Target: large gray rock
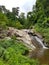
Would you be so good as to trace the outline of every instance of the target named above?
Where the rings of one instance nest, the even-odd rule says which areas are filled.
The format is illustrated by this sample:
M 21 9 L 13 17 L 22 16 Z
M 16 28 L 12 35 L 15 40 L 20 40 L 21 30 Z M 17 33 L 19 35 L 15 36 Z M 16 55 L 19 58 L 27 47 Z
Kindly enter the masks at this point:
M 10 37 L 15 36 L 17 40 L 18 39 L 18 40 L 23 41 L 26 46 L 32 49 L 34 49 L 42 46 L 41 45 L 43 45 L 43 39 L 42 36 L 39 34 L 38 33 L 35 33 L 35 31 L 33 29 L 21 29 L 21 30 L 15 29 L 15 28 L 9 27 L 8 30 L 6 32 L 2 32 L 2 33 L 5 33 L 7 36 L 6 39 L 10 39 Z M 3 37 L 0 33 L 0 37 L 2 36 Z M 35 37 L 37 37 L 37 39 Z M 43 47 L 43 46 L 42 47 Z
M 31 39 L 28 33 L 30 30 L 24 29 L 20 30 L 9 27 L 8 34 L 10 36 L 15 35 L 17 39 L 23 41 L 25 44 L 26 45 L 32 49 L 33 49 L 37 48 L 32 44 Z

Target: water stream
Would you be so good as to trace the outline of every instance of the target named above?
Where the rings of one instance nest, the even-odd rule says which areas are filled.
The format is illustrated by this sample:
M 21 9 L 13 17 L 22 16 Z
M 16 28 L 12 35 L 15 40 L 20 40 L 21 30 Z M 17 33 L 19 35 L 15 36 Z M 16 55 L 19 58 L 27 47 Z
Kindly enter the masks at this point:
M 41 39 L 36 36 L 35 37 L 36 40 L 42 47 L 43 48 L 47 49 L 47 47 L 45 47 L 45 46 Z
M 49 65 L 49 49 L 45 49 L 41 48 L 42 49 L 36 49 L 32 51 L 29 53 L 29 57 L 34 59 L 38 59 L 41 65 L 44 64 L 45 64 Z
M 36 49 L 30 52 L 29 55 L 30 58 L 38 59 L 39 60 L 41 65 L 44 64 L 45 64 L 49 65 L 49 48 L 46 47 L 43 42 L 42 39 L 41 39 L 37 36 L 35 36 L 31 35 L 30 37 L 32 38 L 32 42 L 34 42 L 34 44 L 36 47 Z

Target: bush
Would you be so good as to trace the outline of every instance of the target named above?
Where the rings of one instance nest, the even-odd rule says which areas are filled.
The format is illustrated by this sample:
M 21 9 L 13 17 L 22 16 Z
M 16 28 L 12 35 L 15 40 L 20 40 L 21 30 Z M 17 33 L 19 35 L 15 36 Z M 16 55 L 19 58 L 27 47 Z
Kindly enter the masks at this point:
M 1 41 L 0 42 L 0 49 L 1 47 L 0 52 L 2 55 L 2 57 L 0 57 L 0 62 L 1 64 L 0 65 L 5 65 L 3 64 L 8 65 L 6 64 L 11 65 L 39 65 L 39 62 L 36 60 L 31 59 L 30 61 L 30 58 L 29 58 L 26 56 L 22 54 L 25 53 L 26 50 L 29 51 L 28 48 L 23 45 L 24 44 L 20 42 L 15 40 L 3 40 Z M 3 55 L 2 52 L 3 48 L 4 50 Z M 6 48 L 3 47 L 5 46 Z M 1 60 L 2 58 L 2 62 Z M 6 46 L 7 46 L 8 47 L 6 47 Z
M 17 29 L 22 29 L 23 27 L 23 25 L 18 21 L 17 20 L 15 25 Z

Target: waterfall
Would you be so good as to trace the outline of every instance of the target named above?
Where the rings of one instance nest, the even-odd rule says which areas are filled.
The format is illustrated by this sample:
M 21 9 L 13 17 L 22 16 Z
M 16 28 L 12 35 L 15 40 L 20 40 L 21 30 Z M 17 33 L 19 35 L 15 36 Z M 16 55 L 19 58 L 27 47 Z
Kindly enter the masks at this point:
M 30 36 L 31 42 L 34 46 L 38 48 L 42 48 L 47 49 L 47 48 L 44 44 L 42 40 L 40 35 L 38 35 L 31 31 L 31 29 L 23 29 L 24 33 L 25 32 Z
M 43 47 L 41 48 L 48 49 L 44 44 L 41 38 L 40 39 L 37 35 L 33 35 L 30 31 L 28 34 L 30 35 L 32 42 L 34 42 L 34 45 L 39 47 L 39 48 Z
M 41 39 L 36 36 L 34 36 L 36 40 L 43 48 L 47 49 L 47 46 L 46 48 L 42 41 Z

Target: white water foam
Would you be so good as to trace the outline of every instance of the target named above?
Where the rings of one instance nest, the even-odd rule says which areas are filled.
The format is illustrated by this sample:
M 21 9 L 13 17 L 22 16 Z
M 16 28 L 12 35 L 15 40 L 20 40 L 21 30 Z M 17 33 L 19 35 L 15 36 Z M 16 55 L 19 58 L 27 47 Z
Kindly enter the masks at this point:
M 35 35 L 35 39 L 40 43 L 38 44 L 42 44 L 41 45 L 44 49 L 48 49 L 47 46 L 46 48 L 41 39 L 36 36 Z

